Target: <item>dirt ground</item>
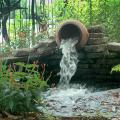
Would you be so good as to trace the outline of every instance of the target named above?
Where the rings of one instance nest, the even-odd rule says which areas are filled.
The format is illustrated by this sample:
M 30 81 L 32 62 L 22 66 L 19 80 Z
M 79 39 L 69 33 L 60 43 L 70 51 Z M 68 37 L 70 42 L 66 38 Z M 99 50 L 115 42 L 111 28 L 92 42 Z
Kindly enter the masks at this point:
M 12 115 L 8 113 L 4 112 L 3 114 L 0 114 L 0 120 L 110 120 L 110 119 L 98 117 L 99 118 L 89 118 L 85 117 L 87 118 L 83 117 L 85 118 L 81 117 L 62 117 L 60 118 L 48 116 L 45 117 L 45 116 L 39 113 L 27 113 L 23 115 L 24 114 L 18 115 Z M 115 120 L 120 120 L 120 119 L 116 118 L 117 119 L 112 119 Z

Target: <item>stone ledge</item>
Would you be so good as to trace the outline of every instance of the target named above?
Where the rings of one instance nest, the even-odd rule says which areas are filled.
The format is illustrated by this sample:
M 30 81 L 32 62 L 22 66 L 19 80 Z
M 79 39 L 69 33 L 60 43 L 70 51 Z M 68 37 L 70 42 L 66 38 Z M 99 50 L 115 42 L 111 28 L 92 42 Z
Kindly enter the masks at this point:
M 82 69 L 82 68 L 85 69 L 89 68 L 89 64 L 83 64 L 79 63 L 78 66 L 78 67 Z
M 103 38 L 104 36 L 104 34 L 102 33 L 89 33 L 89 38 Z
M 97 58 L 95 59 L 99 58 L 102 58 L 103 59 L 105 55 L 105 52 L 100 52 L 102 53 L 88 53 L 86 56 L 86 58 L 93 59 Z
M 92 52 L 99 53 L 97 52 L 102 52 L 106 50 L 106 44 L 102 44 L 98 45 L 89 45 L 85 46 L 84 50 L 86 50 L 84 51 L 89 53 Z
M 108 51 L 112 52 L 116 52 L 120 53 L 120 43 L 114 42 L 110 42 L 112 43 L 108 43 L 107 48 L 108 46 Z
M 108 67 L 115 65 L 120 64 L 120 58 L 116 58 L 108 59 L 105 58 L 101 60 L 100 59 L 96 61 L 96 64 L 100 64 L 98 65 L 102 66 L 106 65 L 104 66 L 110 66 Z
M 85 54 L 83 53 L 79 53 L 78 55 L 78 59 L 84 59 L 85 58 Z
M 90 74 L 92 75 L 89 74 L 87 74 L 85 75 L 80 78 L 84 79 L 88 80 L 86 79 L 98 80 L 99 82 L 99 80 L 103 82 L 102 80 L 106 80 L 111 78 L 111 76 L 106 74 L 107 75 L 103 74 L 99 75 L 101 74 L 94 74 L 96 75 Z M 95 82 L 93 81 L 92 81 L 93 83 Z
M 51 40 L 44 40 L 46 41 L 41 41 L 33 48 L 36 52 L 38 50 L 39 52 L 39 49 L 44 50 L 50 48 L 58 46 L 57 45 L 55 41 Z
M 116 58 L 120 58 L 119 54 L 116 52 L 109 52 L 105 54 L 105 58 L 107 59 Z
M 90 69 L 84 68 L 80 68 L 79 65 L 75 74 L 75 75 L 79 75 L 78 76 L 80 75 L 87 74 L 85 75 L 90 74 L 92 73 L 92 70 Z M 81 76 L 81 77 L 82 77 L 83 76 Z
M 92 26 L 88 28 L 88 32 L 91 33 L 100 33 L 104 32 L 104 28 L 100 25 L 95 25 L 97 26 Z
M 33 51 L 33 49 L 31 48 L 21 48 L 23 49 L 19 49 L 15 51 L 14 50 L 15 54 L 14 56 L 16 57 L 20 57 L 29 56 L 29 53 L 30 55 Z
M 15 55 L 13 56 L 18 57 L 22 57 L 32 55 L 34 56 L 36 54 L 37 55 L 43 53 L 45 52 L 43 51 L 47 52 L 45 51 L 49 52 L 49 50 L 54 49 L 57 47 L 56 42 L 52 40 L 44 40 L 46 41 L 42 41 L 38 43 L 35 47 L 31 48 L 25 48 L 19 49 L 13 52 L 15 52 Z
M 107 38 L 103 37 L 105 38 L 89 38 L 87 44 L 88 45 L 98 45 L 103 44 L 107 42 Z
M 79 63 L 77 64 L 95 64 L 95 61 L 90 59 L 79 59 Z

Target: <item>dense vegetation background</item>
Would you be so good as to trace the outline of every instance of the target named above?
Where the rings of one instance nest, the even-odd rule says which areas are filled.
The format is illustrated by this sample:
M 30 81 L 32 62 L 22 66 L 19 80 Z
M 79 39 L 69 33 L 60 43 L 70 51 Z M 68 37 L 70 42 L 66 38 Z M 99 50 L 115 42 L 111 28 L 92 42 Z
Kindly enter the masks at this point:
M 67 19 L 75 19 L 79 20 L 84 24 L 87 26 L 96 25 L 102 25 L 105 29 L 106 34 L 108 37 L 110 42 L 111 41 L 115 41 L 119 42 L 120 34 L 120 4 L 120 0 L 1 0 L 0 3 L 0 9 L 1 29 L 1 34 L 6 42 L 10 42 L 11 48 L 15 48 L 13 49 L 24 47 L 29 47 L 33 45 L 42 38 L 47 38 L 52 35 L 54 35 L 55 30 L 57 26 L 58 25 L 59 25 L 61 21 L 63 21 Z
M 109 40 L 115 41 L 119 41 L 120 36 L 119 32 L 120 34 L 120 0 L 65 0 L 56 0 L 53 6 L 54 6 L 54 10 L 53 12 L 56 17 L 56 19 L 60 21 L 63 20 L 67 19 L 71 19 L 71 18 L 80 20 L 82 22 L 88 26 L 94 25 L 98 25 L 99 24 L 104 26 L 106 30 L 108 37 L 109 35 Z

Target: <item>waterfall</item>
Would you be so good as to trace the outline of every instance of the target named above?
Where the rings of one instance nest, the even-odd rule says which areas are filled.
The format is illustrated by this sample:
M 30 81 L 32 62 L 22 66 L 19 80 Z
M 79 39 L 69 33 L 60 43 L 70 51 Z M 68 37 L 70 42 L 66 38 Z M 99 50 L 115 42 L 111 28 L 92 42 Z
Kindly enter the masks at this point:
M 77 38 L 72 39 L 71 37 L 70 39 L 64 40 L 61 41 L 60 49 L 62 49 L 62 54 L 63 54 L 62 58 L 60 62 L 60 81 L 58 86 L 61 88 L 67 88 L 69 87 L 69 83 L 71 79 L 75 73 L 77 68 L 78 59 L 78 55 L 75 45 L 77 44 L 78 40 Z
M 53 114 L 57 116 L 73 116 L 74 112 L 74 106 L 76 105 L 76 101 L 80 99 L 85 97 L 85 95 L 89 93 L 87 89 L 84 88 L 84 86 L 82 86 L 79 84 L 74 84 L 73 83 L 74 87 L 69 84 L 71 79 L 75 73 L 77 68 L 78 60 L 78 54 L 76 49 L 76 45 L 78 41 L 78 39 L 74 38 L 75 39 L 69 38 L 71 39 L 62 40 L 61 42 L 60 49 L 62 49 L 62 54 L 63 54 L 62 58 L 60 62 L 60 81 L 58 85 L 58 87 L 52 88 L 43 94 L 43 95 L 46 105 L 45 109 L 42 107 L 38 107 L 39 110 L 44 110 L 42 111 L 47 112 Z M 84 103 L 84 100 L 83 101 Z

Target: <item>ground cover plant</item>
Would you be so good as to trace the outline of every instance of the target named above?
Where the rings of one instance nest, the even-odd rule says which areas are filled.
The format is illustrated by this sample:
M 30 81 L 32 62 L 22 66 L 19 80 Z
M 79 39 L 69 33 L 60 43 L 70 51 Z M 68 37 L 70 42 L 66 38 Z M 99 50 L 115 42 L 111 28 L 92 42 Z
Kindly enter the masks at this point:
M 35 64 L 14 63 L 13 65 L 6 65 L 1 62 L 0 65 L 0 102 L 0 111 L 6 111 L 13 114 L 20 113 L 28 112 L 37 111 L 36 106 L 36 104 L 41 104 L 42 106 L 42 100 L 40 96 L 40 93 L 46 89 L 48 87 L 47 82 L 48 81 L 45 81 L 43 77 L 45 70 L 45 68 L 43 68 L 42 74 L 39 73 L 37 67 L 39 66 L 34 63 Z M 23 68 L 24 70 L 26 72 L 23 72 Z

